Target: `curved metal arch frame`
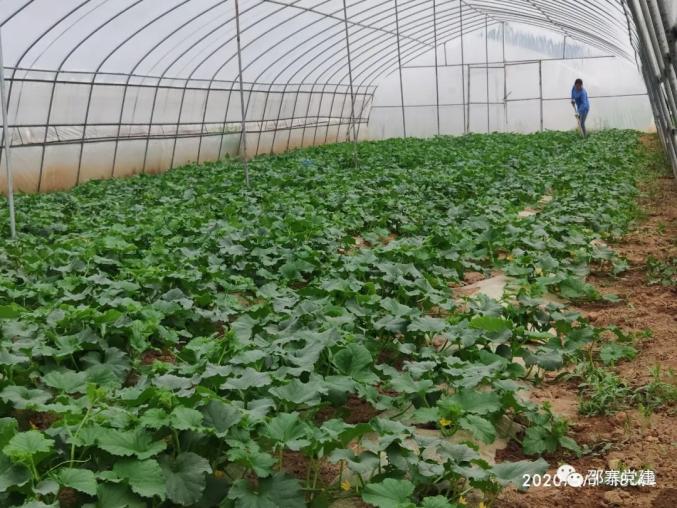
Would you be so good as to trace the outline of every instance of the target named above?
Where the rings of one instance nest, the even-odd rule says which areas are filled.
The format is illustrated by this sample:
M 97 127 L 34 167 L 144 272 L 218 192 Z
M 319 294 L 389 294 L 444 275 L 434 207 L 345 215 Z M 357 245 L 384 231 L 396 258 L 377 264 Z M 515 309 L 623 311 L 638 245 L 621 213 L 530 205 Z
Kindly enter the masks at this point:
M 518 0 L 511 5 L 499 0 L 387 0 L 377 2 L 344 2 L 328 12 L 317 10 L 332 0 L 320 0 L 310 7 L 297 5 L 300 0 L 260 0 L 248 9 L 228 18 L 206 34 L 201 33 L 209 22 L 191 30 L 173 49 L 185 43 L 187 47 L 157 76 L 147 76 L 156 81 L 146 140 L 143 168 L 145 172 L 158 92 L 165 79 L 180 79 L 183 83 L 174 134 L 165 136 L 173 139 L 171 168 L 174 162 L 187 91 L 202 67 L 262 20 L 238 27 L 234 36 L 219 44 L 220 32 L 238 22 L 240 16 L 266 3 L 280 6 L 273 14 L 292 9 L 318 17 L 304 26 L 306 30 L 321 18 L 335 21 L 330 28 L 302 39 L 303 28 L 281 36 L 276 30 L 282 30 L 302 14 L 285 17 L 268 32 L 260 34 L 221 63 L 207 80 L 202 116 L 197 157 L 199 161 L 205 130 L 207 110 L 213 86 L 222 70 L 237 57 L 241 70 L 233 80 L 225 110 L 224 129 L 228 121 L 229 102 L 237 79 L 240 83 L 240 95 L 244 97 L 243 72 L 264 58 L 265 52 L 248 62 L 242 60 L 242 52 L 254 42 L 272 34 L 270 48 L 288 42 L 294 45 L 285 56 L 289 60 L 283 67 L 277 60 L 259 70 L 257 77 L 250 82 L 246 104 L 241 106 L 242 136 L 246 134 L 247 113 L 257 84 L 267 86 L 256 146 L 257 155 L 265 127 L 268 97 L 273 93 L 282 95 L 277 113 L 271 149 L 275 146 L 285 96 L 294 94 L 286 145 L 288 149 L 296 119 L 303 119 L 302 145 L 311 119 L 315 119 L 313 143 L 317 143 L 317 133 L 326 94 L 332 97 L 325 133 L 326 142 L 336 98 L 343 95 L 343 103 L 338 114 L 337 141 L 343 124 L 346 101 L 349 95 L 351 104 L 346 133 L 348 139 L 351 127 L 356 141 L 364 112 L 373 97 L 374 84 L 385 75 L 398 69 L 404 130 L 406 135 L 402 73 L 402 66 L 434 47 L 437 127 L 439 133 L 439 103 L 437 47 L 471 32 L 500 23 L 516 21 L 549 29 L 627 59 L 633 58 L 642 68 L 655 114 L 660 116 L 663 141 L 676 147 L 674 121 L 665 117 L 677 110 L 677 93 L 675 89 L 674 58 L 665 63 L 667 25 L 662 21 L 660 8 L 664 0 L 648 0 L 649 6 L 635 0 L 602 0 L 605 6 L 583 1 Z M 60 74 L 70 72 L 65 67 L 69 58 L 103 28 L 145 1 L 136 0 L 102 22 L 74 45 L 55 69 L 42 145 L 38 191 L 41 185 L 56 87 Z M 130 34 L 99 61 L 90 83 L 79 151 L 76 180 L 79 184 L 94 88 L 104 66 L 121 48 L 167 15 L 191 0 L 177 3 Z M 128 89 L 135 70 L 154 56 L 154 52 L 178 33 L 229 0 L 221 0 L 204 9 L 159 38 L 137 61 L 127 74 L 117 127 L 112 172 L 115 168 Z M 72 21 L 93 0 L 85 0 L 78 3 L 42 32 L 25 48 L 12 70 L 7 103 L 24 59 L 44 37 Z M 192 62 L 187 78 L 167 78 L 173 67 L 198 45 L 210 45 L 215 38 L 218 46 L 196 64 Z M 321 60 L 311 56 L 324 44 L 340 41 L 345 45 Z M 38 0 L 28 0 L 9 14 L 0 24 L 5 25 Z M 316 115 L 310 115 L 311 101 L 317 87 L 321 87 Z M 300 94 L 310 94 L 303 114 L 296 116 Z M 380 54 L 395 38 L 397 50 Z M 261 79 L 272 70 L 278 71 L 266 85 Z M 363 98 L 359 114 L 355 112 L 356 98 L 360 93 Z M 294 79 L 303 75 L 298 85 L 293 84 Z M 150 69 L 167 57 L 168 51 Z M 281 92 L 273 92 L 274 87 L 283 87 Z M 652 62 L 655 68 L 646 68 Z

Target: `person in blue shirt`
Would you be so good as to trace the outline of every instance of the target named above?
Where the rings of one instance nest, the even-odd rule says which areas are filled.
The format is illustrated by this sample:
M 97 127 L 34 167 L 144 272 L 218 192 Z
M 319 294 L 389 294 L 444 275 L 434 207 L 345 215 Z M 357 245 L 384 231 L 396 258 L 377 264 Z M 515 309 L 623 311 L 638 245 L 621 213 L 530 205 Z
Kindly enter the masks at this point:
M 583 87 L 583 82 L 580 78 L 576 80 L 571 92 L 571 103 L 575 108 L 580 124 L 581 129 L 584 136 L 587 136 L 585 124 L 590 107 L 587 91 Z

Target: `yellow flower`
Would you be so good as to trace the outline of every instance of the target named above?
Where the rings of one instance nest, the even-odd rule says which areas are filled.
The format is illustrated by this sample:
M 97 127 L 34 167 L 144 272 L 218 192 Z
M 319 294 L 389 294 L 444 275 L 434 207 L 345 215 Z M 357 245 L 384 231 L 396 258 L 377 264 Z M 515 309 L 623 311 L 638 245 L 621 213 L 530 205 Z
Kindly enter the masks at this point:
M 543 273 L 543 269 L 539 267 L 538 266 L 535 270 L 536 275 L 542 275 Z
M 349 481 L 347 480 L 343 480 L 340 485 L 341 489 L 344 491 L 348 491 L 351 489 L 351 485 Z
M 451 425 L 452 423 L 452 421 L 445 418 L 441 418 L 439 421 L 439 424 L 443 427 L 447 427 Z
M 462 505 L 466 505 L 466 500 L 464 496 L 461 496 L 458 500 L 458 504 Z
M 512 261 L 513 260 L 513 256 L 511 255 L 509 255 L 505 258 L 509 261 Z
M 479 504 L 478 508 L 486 508 L 486 506 L 484 502 L 483 501 Z

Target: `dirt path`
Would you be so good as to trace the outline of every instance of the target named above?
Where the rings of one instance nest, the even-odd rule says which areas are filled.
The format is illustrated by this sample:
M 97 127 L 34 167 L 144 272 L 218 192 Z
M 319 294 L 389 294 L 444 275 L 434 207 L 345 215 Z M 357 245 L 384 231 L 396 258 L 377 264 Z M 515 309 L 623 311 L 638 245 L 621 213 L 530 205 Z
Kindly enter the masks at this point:
M 652 469 L 656 476 L 656 487 L 533 487 L 523 494 L 512 489 L 501 494 L 494 506 L 498 508 L 539 508 L 638 507 L 671 508 L 677 506 L 677 420 L 674 406 L 667 405 L 655 410 L 642 410 L 636 405 L 621 409 L 611 416 L 582 416 L 578 414 L 578 382 L 552 380 L 534 389 L 532 399 L 552 402 L 554 412 L 568 418 L 574 439 L 596 451 L 580 458 L 564 454 L 545 458 L 552 464 L 569 463 L 585 476 L 589 470 Z M 656 270 L 647 269 L 647 259 L 652 258 L 666 263 L 677 258 L 677 185 L 672 178 L 660 177 L 644 185 L 641 204 L 646 216 L 631 233 L 611 247 L 629 260 L 629 269 L 617 278 L 600 273 L 594 273 L 587 279 L 605 293 L 616 293 L 622 300 L 617 304 L 578 306 L 579 310 L 598 326 L 616 325 L 626 333 L 637 337 L 633 346 L 640 351 L 633 360 L 622 362 L 610 369 L 633 390 L 656 379 L 656 366 L 660 367 L 661 381 L 675 385 L 675 376 L 670 376 L 670 369 L 677 371 L 677 353 L 674 348 L 677 337 L 677 289 L 647 282 L 656 276 Z M 516 445 L 504 451 L 502 460 L 525 458 Z M 642 140 L 651 149 L 656 149 L 656 137 L 647 137 Z

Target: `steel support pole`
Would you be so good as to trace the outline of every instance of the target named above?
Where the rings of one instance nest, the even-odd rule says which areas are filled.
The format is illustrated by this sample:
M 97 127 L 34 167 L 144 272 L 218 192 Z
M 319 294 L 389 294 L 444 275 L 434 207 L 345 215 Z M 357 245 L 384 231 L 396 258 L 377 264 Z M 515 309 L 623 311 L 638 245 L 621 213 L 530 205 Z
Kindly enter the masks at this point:
M 7 191 L 10 225 L 10 232 L 12 240 L 16 238 L 16 225 L 13 186 L 13 177 L 11 165 L 10 140 L 8 123 L 8 110 L 7 97 L 5 85 L 5 69 L 3 59 L 2 35 L 0 26 L 0 97 L 3 122 L 3 131 L 6 173 L 7 185 Z
M 677 140 L 673 123 L 666 98 L 661 92 L 659 79 L 660 73 L 650 38 L 640 4 L 637 0 L 629 0 L 627 4 L 634 19 L 639 39 L 639 49 L 642 62 L 642 71 L 654 108 L 654 114 L 658 130 L 662 130 L 661 137 L 665 149 L 668 154 L 675 175 L 677 176 Z
M 486 81 L 487 121 L 487 133 L 490 133 L 490 103 L 489 68 L 489 64 L 488 41 L 488 17 L 489 16 L 485 15 L 485 77 Z
M 675 13 L 675 19 L 671 19 L 669 18 L 674 0 L 658 0 L 658 6 L 661 13 L 661 17 L 665 26 L 665 30 L 668 37 L 671 55 L 672 57 L 671 62 L 677 74 L 677 13 Z
M 502 22 L 502 55 L 503 77 L 503 83 L 504 99 L 503 103 L 504 107 L 504 131 L 508 131 L 508 104 L 507 100 L 508 96 L 507 85 L 507 71 L 506 64 L 505 41 L 505 22 Z
M 434 47 L 435 82 L 436 107 L 437 135 L 440 135 L 440 112 L 439 89 L 438 64 L 438 56 L 437 33 L 436 3 L 436 0 L 432 0 L 433 13 Z
M 674 20 L 669 19 L 670 12 L 669 9 L 668 2 L 672 2 L 675 0 L 657 0 L 658 8 L 667 39 L 669 55 L 670 55 L 670 63 L 672 66 L 673 70 L 677 75 L 677 14 Z M 675 23 L 672 26 L 671 23 Z
M 648 0 L 649 12 L 651 16 L 651 23 L 657 39 L 660 51 L 659 57 L 661 61 L 664 81 L 664 85 L 669 99 L 671 103 L 673 127 L 677 119 L 677 78 L 672 60 L 672 56 L 668 39 L 668 33 L 666 27 L 669 32 L 669 25 L 663 16 L 668 14 L 662 13 L 658 5 L 657 0 Z
M 349 38 L 349 30 L 347 8 L 347 0 L 343 0 L 344 21 L 346 49 L 350 87 L 351 105 L 351 117 L 350 121 L 353 131 L 353 158 L 356 169 L 359 165 L 358 158 L 357 134 L 355 112 L 355 99 L 353 82 L 352 65 Z
M 235 0 L 234 4 L 235 6 L 236 34 L 238 58 L 238 70 L 239 86 L 241 109 L 241 130 L 239 148 L 243 164 L 246 186 L 248 187 L 250 182 L 249 177 L 249 172 L 247 158 L 246 125 L 246 116 L 244 94 L 243 77 L 240 30 L 239 7 L 239 0 Z
M 466 113 L 466 77 L 465 75 L 466 71 L 465 67 L 464 50 L 463 16 L 463 2 L 460 0 L 459 5 L 460 38 L 461 60 L 462 95 L 463 111 L 463 132 L 468 133 L 468 121 L 469 111 Z
M 402 72 L 401 51 L 400 39 L 399 20 L 398 4 L 397 0 L 394 0 L 395 8 L 396 35 L 398 68 L 400 89 L 401 107 L 402 118 L 403 126 L 403 137 L 407 137 L 406 127 L 405 106 L 404 101 Z
M 542 60 L 539 60 L 539 95 L 540 117 L 540 131 L 543 132 L 544 130 L 544 113 L 543 90 L 543 85 L 542 64 Z
M 653 48 L 653 52 L 658 68 L 659 75 L 658 78 L 663 87 L 672 113 L 670 119 L 672 125 L 674 126 L 675 120 L 675 114 L 677 114 L 677 99 L 675 96 L 675 88 L 670 80 L 672 73 L 670 72 L 671 68 L 666 62 L 666 55 L 669 56 L 669 52 L 659 13 L 654 1 L 648 0 L 640 3 L 644 20 L 645 27 L 648 33 Z

